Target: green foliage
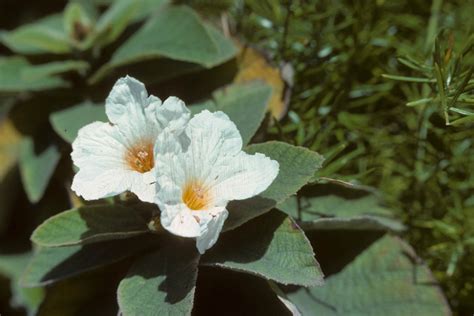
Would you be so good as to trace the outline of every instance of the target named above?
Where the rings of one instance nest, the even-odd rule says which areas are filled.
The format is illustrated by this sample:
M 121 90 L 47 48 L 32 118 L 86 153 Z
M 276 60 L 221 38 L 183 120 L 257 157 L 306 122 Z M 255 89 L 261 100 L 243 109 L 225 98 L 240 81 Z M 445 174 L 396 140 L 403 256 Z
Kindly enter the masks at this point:
M 291 62 L 295 71 L 295 81 L 290 103 L 289 115 L 279 124 L 268 130 L 276 138 L 308 147 L 324 154 L 327 161 L 318 175 L 378 187 L 390 208 L 395 209 L 407 228 L 406 235 L 422 257 L 426 259 L 447 292 L 451 304 L 458 314 L 469 314 L 474 307 L 471 299 L 474 295 L 473 250 L 470 241 L 474 233 L 472 226 L 472 189 L 474 185 L 473 161 L 472 96 L 472 83 L 471 70 L 474 64 L 472 49 L 472 21 L 473 3 L 468 1 L 447 1 L 417 2 L 403 0 L 367 2 L 321 1 L 249 1 L 233 9 L 238 31 L 253 44 L 264 49 L 274 60 Z
M 134 262 L 127 275 L 120 283 L 118 290 L 118 300 L 121 311 L 127 315 L 142 315 L 147 314 L 164 315 L 190 315 L 192 310 L 198 270 L 199 255 L 191 241 L 180 245 L 171 244 L 157 251 L 146 255 Z M 180 251 L 176 251 L 176 246 L 179 246 Z
M 242 137 L 244 145 L 248 144 L 252 137 L 254 135 L 261 124 L 268 106 L 269 100 L 271 93 L 271 89 L 268 85 L 256 83 L 258 84 L 252 84 L 232 85 L 223 90 L 216 91 L 213 95 L 216 106 L 214 110 L 220 110 L 226 113 L 229 117 L 238 127 Z
M 61 14 L 56 14 L 44 18 L 36 22 L 22 26 L 13 31 L 0 34 L 0 41 L 6 46 L 16 53 L 27 54 L 53 53 L 58 54 L 66 53 L 70 51 L 69 40 L 67 35 L 64 31 L 62 23 L 64 22 Z
M 24 288 L 19 284 L 19 280 L 28 262 L 31 258 L 31 254 L 27 253 L 28 254 L 20 254 L 0 255 L 0 273 L 7 276 L 12 280 L 13 304 L 18 307 L 23 306 L 25 307 L 29 315 L 35 315 L 38 308 L 44 297 L 44 290 L 41 288 Z
M 22 284 L 27 287 L 35 287 L 50 284 L 102 266 L 114 263 L 154 246 L 157 242 L 149 236 L 139 236 L 123 240 L 117 240 L 107 241 L 100 243 L 95 243 L 83 246 L 84 245 L 39 248 L 30 262 L 22 278 Z
M 147 224 L 143 218 L 137 213 L 135 209 L 118 206 L 105 205 L 103 206 L 88 206 L 63 212 L 50 218 L 37 228 L 31 237 L 32 241 L 41 246 L 48 247 L 66 246 L 91 243 L 96 242 L 114 239 L 122 239 L 149 232 Z
M 303 232 L 292 219 L 277 211 L 272 211 L 267 215 L 259 217 L 240 229 L 236 229 L 224 235 L 218 245 L 205 254 L 201 260 L 200 264 L 218 267 L 257 275 L 284 284 L 292 284 L 306 286 L 323 285 L 323 275 L 315 259 L 312 248 Z
M 100 121 L 105 122 L 108 120 L 105 112 L 105 107 L 102 105 L 95 104 L 89 101 L 84 102 L 59 111 L 52 113 L 49 118 L 54 131 L 66 141 L 70 143 L 75 139 L 80 128 L 95 121 Z
M 87 315 L 210 314 L 224 311 L 240 313 L 224 303 L 252 301 L 241 313 L 282 311 L 284 307 L 307 314 L 320 313 L 369 313 L 384 305 L 396 314 L 451 313 L 435 281 L 410 248 L 392 234 L 407 228 L 407 236 L 424 256 L 430 253 L 429 262 L 443 282 L 454 307 L 466 306 L 473 284 L 468 280 L 454 301 L 455 283 L 466 272 L 474 238 L 471 212 L 474 202 L 469 193 L 472 188 L 472 131 L 468 129 L 472 115 L 472 42 L 465 41 L 464 50 L 450 38 L 452 31 L 438 32 L 447 25 L 459 32 L 471 29 L 458 23 L 469 7 L 434 1 L 431 9 L 405 0 L 368 2 L 247 0 L 231 2 L 144 0 L 74 0 L 53 13 L 33 2 L 19 11 L 30 13 L 14 19 L 0 9 L 0 21 L 14 21 L 0 36 L 0 160 L 0 274 L 11 280 L 12 301 L 29 313 L 41 315 Z M 255 198 L 228 203 L 229 217 L 216 245 L 200 257 L 192 240 L 171 235 L 160 226 L 157 205 L 144 203 L 127 194 L 96 202 L 84 202 L 69 189 L 74 172 L 70 157 L 71 145 L 81 127 L 95 121 L 107 122 L 103 103 L 114 81 L 128 73 L 145 82 L 149 92 L 163 99 L 174 94 L 192 105 L 193 114 L 204 109 L 225 111 L 242 134 L 246 153 L 260 152 L 279 162 L 280 172 L 270 187 Z M 263 47 L 273 63 L 285 65 L 270 78 L 242 83 L 236 79 L 244 61 L 236 37 Z M 281 109 L 291 109 L 281 121 L 265 115 L 273 99 Z M 358 182 L 380 187 L 384 200 L 371 188 L 356 186 L 343 181 Z M 219 301 L 212 295 L 214 284 L 219 284 Z M 0 282 L 0 302 L 6 301 L 4 287 Z M 266 66 L 271 62 L 254 50 Z M 417 32 L 427 24 L 426 34 Z M 421 278 L 413 280 L 413 270 Z
M 113 55 L 109 63 L 103 66 L 91 79 L 92 84 L 96 82 L 112 69 L 116 67 L 145 60 L 155 59 L 164 57 L 175 60 L 194 63 L 209 68 L 222 63 L 233 57 L 236 52 L 232 43 L 209 25 L 205 24 L 196 13 L 186 7 L 171 7 L 159 11 L 157 15 L 153 17 L 136 33 L 121 46 Z M 161 36 L 156 36 L 157 32 Z
M 45 148 L 36 148 L 39 147 L 32 138 L 25 138 L 21 144 L 19 161 L 19 165 L 21 176 L 25 190 L 30 201 L 34 203 L 39 201 L 42 197 L 53 174 L 61 156 L 56 145 L 52 144 L 49 145 Z
M 352 230 L 386 230 L 401 231 L 405 228 L 399 222 L 395 220 L 393 212 L 382 205 L 382 201 L 376 192 L 371 192 L 368 188 L 347 187 L 332 185 L 320 185 L 307 186 L 304 191 L 297 196 L 289 198 L 285 202 L 278 205 L 279 209 L 301 222 L 303 228 L 309 230 L 317 229 L 320 230 L 335 230 L 339 229 Z
M 302 288 L 297 289 L 291 288 L 283 288 L 284 296 L 304 315 L 318 314 L 325 315 L 433 315 L 451 315 L 449 309 L 439 289 L 428 286 L 434 281 L 426 266 L 417 262 L 416 256 L 411 248 L 397 238 L 386 236 L 372 243 L 345 266 L 342 270 L 328 276 L 324 287 Z
M 38 66 L 33 66 L 25 59 L 21 57 L 0 57 L 0 94 L 12 93 L 26 91 L 38 91 L 63 87 L 67 86 L 67 83 L 60 78 L 49 75 L 49 71 L 50 64 L 45 64 Z M 57 65 L 56 63 L 53 66 L 57 72 Z

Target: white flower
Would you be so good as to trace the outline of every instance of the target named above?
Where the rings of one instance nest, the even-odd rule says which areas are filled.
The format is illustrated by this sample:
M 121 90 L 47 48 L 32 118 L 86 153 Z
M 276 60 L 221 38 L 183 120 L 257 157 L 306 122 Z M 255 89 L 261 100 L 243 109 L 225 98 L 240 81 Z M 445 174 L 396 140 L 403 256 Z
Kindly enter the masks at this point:
M 128 76 L 118 80 L 107 98 L 105 107 L 110 123 L 94 122 L 80 129 L 77 137 L 72 145 L 73 149 L 71 156 L 74 163 L 79 169 L 73 180 L 72 189 L 86 200 L 92 200 L 116 195 L 126 191 L 130 191 L 136 194 L 140 200 L 153 203 L 155 192 L 155 175 L 154 171 L 155 159 L 153 150 L 157 136 L 167 127 L 168 133 L 181 132 L 190 118 L 190 113 L 182 101 L 175 97 L 170 97 L 162 103 L 160 99 L 152 95 L 148 96 L 145 86 L 139 81 Z
M 276 177 L 279 170 L 279 163 L 261 154 L 249 155 L 242 151 L 242 138 L 234 123 L 222 112 L 214 112 L 204 111 L 192 118 L 180 136 L 166 130 L 159 135 L 155 146 L 157 193 L 155 201 L 161 209 L 161 223 L 165 229 L 176 235 L 187 237 L 195 237 L 198 250 L 203 253 L 215 244 L 228 214 L 226 208 L 228 201 L 245 199 L 255 196 L 267 189 Z

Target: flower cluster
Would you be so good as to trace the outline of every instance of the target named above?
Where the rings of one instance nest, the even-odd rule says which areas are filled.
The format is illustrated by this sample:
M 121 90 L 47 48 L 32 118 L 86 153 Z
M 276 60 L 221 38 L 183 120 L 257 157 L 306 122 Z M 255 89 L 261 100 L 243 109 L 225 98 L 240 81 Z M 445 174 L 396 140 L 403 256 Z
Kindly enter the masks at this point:
M 164 228 L 175 235 L 194 238 L 199 252 L 203 253 L 215 244 L 228 214 L 226 207 L 229 201 L 247 199 L 266 190 L 279 173 L 279 163 L 261 154 L 250 155 L 242 151 L 242 138 L 235 124 L 222 112 L 210 112 L 206 110 L 192 117 L 184 102 L 175 97 L 170 97 L 163 102 L 158 98 L 148 94 L 144 85 L 135 79 L 128 76 L 118 80 L 106 100 L 106 113 L 111 123 L 95 122 L 81 128 L 73 145 L 72 160 L 79 169 L 73 180 L 72 189 L 86 200 L 99 199 L 130 191 L 143 201 L 157 203 L 161 212 L 160 221 Z

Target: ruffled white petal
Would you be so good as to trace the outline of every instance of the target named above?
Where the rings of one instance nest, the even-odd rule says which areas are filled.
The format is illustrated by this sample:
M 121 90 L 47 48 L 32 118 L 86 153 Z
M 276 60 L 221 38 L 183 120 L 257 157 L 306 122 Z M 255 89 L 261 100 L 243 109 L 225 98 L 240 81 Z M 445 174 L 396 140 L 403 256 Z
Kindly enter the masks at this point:
M 83 128 L 73 145 L 72 159 L 79 170 L 73 181 L 73 189 L 86 199 L 96 199 L 116 195 L 128 190 L 134 193 L 143 201 L 150 202 L 155 201 L 155 189 L 156 175 L 153 169 L 143 174 L 126 163 L 126 153 L 132 152 L 141 146 L 154 146 L 156 139 L 165 128 L 170 133 L 178 134 L 182 132 L 190 118 L 190 112 L 182 101 L 175 97 L 168 98 L 163 104 L 159 98 L 149 95 L 143 83 L 131 77 L 127 76 L 117 81 L 111 91 L 106 101 L 106 114 L 112 124 L 102 123 L 93 123 Z
M 210 212 L 209 218 L 205 223 L 201 218 L 201 234 L 197 237 L 196 241 L 196 245 L 198 250 L 201 254 L 204 254 L 206 250 L 210 249 L 217 241 L 224 224 L 224 223 L 228 216 L 228 211 L 225 209 L 221 209 L 217 212 Z
M 175 133 L 171 127 L 166 129 L 159 135 L 155 144 L 155 166 L 157 182 L 156 202 L 161 210 L 161 221 L 164 228 L 176 235 L 187 237 L 196 237 L 196 245 L 200 253 L 204 252 L 215 244 L 221 231 L 228 214 L 225 207 L 229 201 L 245 199 L 259 194 L 268 188 L 278 174 L 280 164 L 262 154 L 249 155 L 242 151 L 242 140 L 239 132 L 234 123 L 222 112 L 211 113 L 206 110 L 191 119 L 182 134 Z M 198 193 L 189 193 L 189 185 L 197 185 L 200 191 L 195 191 L 208 197 L 198 197 L 204 201 L 197 204 L 193 195 Z
M 80 170 L 73 179 L 72 188 L 77 194 L 89 200 L 102 198 L 115 195 L 127 190 L 127 178 L 129 171 L 125 169 L 122 158 L 125 151 L 124 139 L 117 128 L 107 123 L 95 122 L 80 129 L 78 136 L 73 143 L 73 151 L 71 155 L 73 162 Z
M 262 154 L 258 153 L 251 155 L 241 152 L 226 164 L 220 164 L 215 172 L 219 174 L 219 177 L 216 181 L 214 188 L 215 195 L 220 199 L 226 201 L 246 199 L 258 195 L 267 189 L 277 176 L 279 171 L 279 163 L 269 158 Z
M 242 148 L 242 138 L 236 126 L 225 113 L 219 111 L 212 113 L 206 110 L 204 110 L 191 119 L 186 129 L 186 134 L 192 141 L 193 151 L 213 156 L 229 156 L 238 153 Z
M 176 97 L 168 97 L 163 103 L 156 111 L 156 119 L 160 124 L 162 128 L 168 128 L 172 132 L 177 134 L 183 131 L 190 118 L 191 113 L 183 101 Z
M 117 195 L 126 191 L 130 191 L 136 194 L 140 200 L 147 202 L 153 202 L 155 193 L 155 173 L 153 169 L 145 173 L 140 173 L 132 170 L 125 164 L 124 157 L 130 141 L 121 131 L 119 127 L 108 123 L 98 122 L 94 122 L 80 129 L 78 136 L 73 143 L 73 149 L 71 156 L 74 163 L 79 169 L 78 173 L 74 177 L 72 185 L 72 190 L 87 200 L 94 200 Z
M 141 173 L 132 171 L 128 178 L 130 182 L 129 186 L 127 190 L 133 193 L 142 201 L 152 203 L 155 201 L 156 184 L 155 183 L 155 173 L 153 169 L 145 173 Z
M 144 109 L 150 107 L 150 111 L 154 112 L 154 111 L 162 102 L 154 96 L 148 97 L 148 93 L 143 83 L 129 76 L 118 79 L 106 100 L 106 113 L 110 121 L 115 124 L 118 124 L 122 121 L 126 121 L 130 119 L 130 113 L 136 112 L 140 112 L 144 115 Z
M 187 207 L 180 201 L 181 193 L 181 188 L 175 184 L 166 177 L 158 178 L 156 201 L 161 211 L 160 221 L 162 226 L 171 233 L 179 236 L 188 237 L 196 237 L 200 235 L 201 230 L 199 224 Z
M 212 180 L 219 175 L 215 173 L 217 164 L 228 162 L 228 158 L 238 154 L 242 148 L 242 139 L 238 130 L 234 123 L 222 112 L 216 112 L 212 113 L 206 110 L 194 116 L 190 121 L 185 130 L 185 134 L 188 138 L 190 142 L 189 147 L 186 151 L 188 163 L 188 174 L 199 179 Z

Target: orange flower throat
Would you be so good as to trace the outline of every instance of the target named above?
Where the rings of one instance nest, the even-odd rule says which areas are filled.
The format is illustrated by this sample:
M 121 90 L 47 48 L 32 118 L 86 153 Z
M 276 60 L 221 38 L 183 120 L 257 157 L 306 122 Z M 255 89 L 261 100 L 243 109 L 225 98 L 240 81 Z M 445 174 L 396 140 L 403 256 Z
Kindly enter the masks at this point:
M 128 149 L 125 155 L 125 161 L 128 166 L 133 170 L 143 173 L 150 171 L 154 166 L 153 142 L 145 142 L 136 145 Z
M 201 210 L 205 209 L 209 206 L 211 199 L 211 195 L 208 188 L 198 181 L 192 180 L 187 182 L 184 187 L 182 195 L 182 200 L 190 209 L 195 210 Z

